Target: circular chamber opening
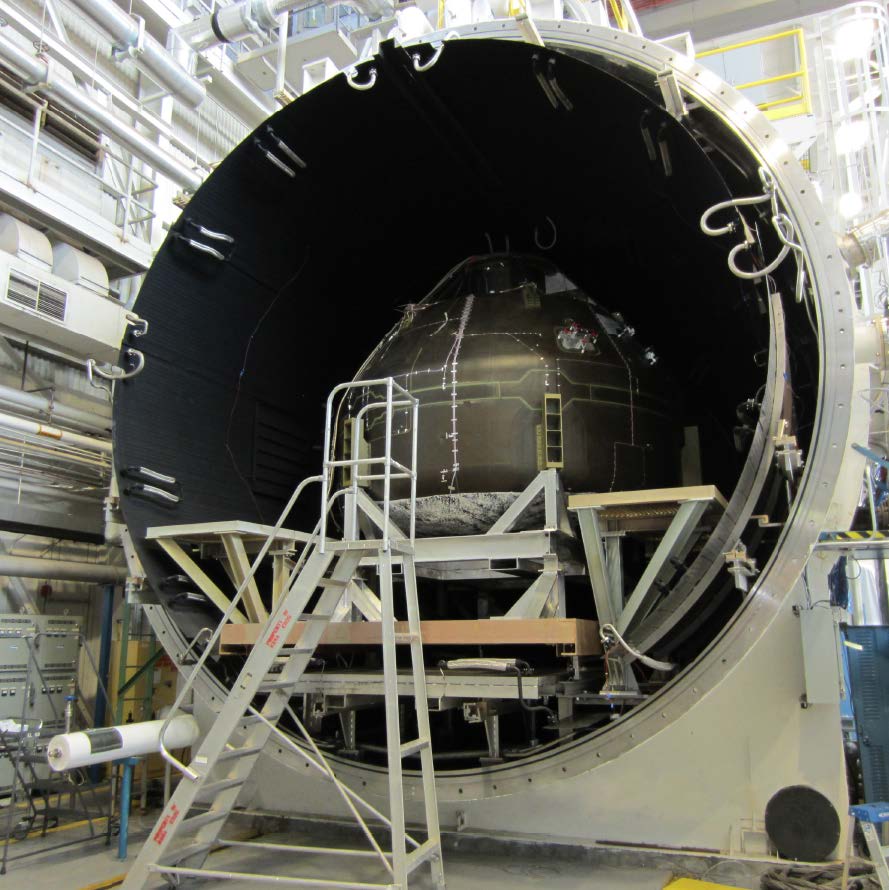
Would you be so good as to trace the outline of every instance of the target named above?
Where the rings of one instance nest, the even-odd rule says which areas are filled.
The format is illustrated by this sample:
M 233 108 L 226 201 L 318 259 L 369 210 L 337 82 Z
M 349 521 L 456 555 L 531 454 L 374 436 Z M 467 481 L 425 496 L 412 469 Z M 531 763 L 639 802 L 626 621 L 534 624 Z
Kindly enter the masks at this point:
M 799 449 L 806 454 L 813 426 L 819 362 L 815 320 L 791 250 L 770 274 L 744 279 L 729 271 L 728 254 L 741 241 L 737 267 L 765 270 L 783 248 L 769 200 L 715 213 L 710 224 L 733 229 L 715 238 L 701 232 L 700 216 L 719 202 L 765 194 L 760 161 L 719 114 L 687 97 L 687 114 L 668 114 L 655 72 L 593 51 L 556 51 L 503 40 L 450 40 L 432 68 L 417 72 L 410 53 L 432 56 L 432 48 L 382 45 L 372 89 L 358 91 L 338 76 L 281 110 L 233 152 L 190 201 L 160 252 L 139 296 L 139 313 L 150 321 L 144 373 L 116 385 L 115 446 L 123 512 L 153 589 L 186 640 L 218 620 L 219 607 L 191 569 L 203 571 L 211 587 L 230 594 L 238 554 L 207 523 L 272 523 L 299 480 L 319 472 L 324 449 L 325 399 L 340 382 L 392 377 L 417 398 L 417 536 L 441 557 L 417 564 L 418 600 L 424 622 L 566 618 L 615 624 L 604 659 L 595 633 L 580 649 L 535 638 L 514 644 L 467 635 L 423 646 L 434 686 L 432 728 L 437 769 L 476 770 L 538 754 L 607 730 L 691 665 L 740 611 L 754 572 L 768 561 L 797 492 Z M 371 766 L 385 763 L 383 700 L 348 679 L 380 677 L 380 648 L 343 644 L 323 648 L 313 673 L 345 677 L 344 685 L 301 696 L 302 716 L 327 749 Z M 384 413 L 359 413 L 386 393 L 370 383 L 336 399 L 330 428 L 333 456 L 379 457 L 386 447 Z M 551 514 L 542 488 L 503 534 L 545 535 L 550 551 L 525 555 L 484 535 L 541 474 L 556 484 Z M 259 612 L 273 607 L 273 585 L 300 548 L 292 542 L 258 572 Z M 409 467 L 415 418 L 407 406 L 393 412 L 392 454 Z M 519 659 L 519 669 L 488 675 L 438 665 L 466 657 Z M 287 526 L 309 532 L 319 517 L 317 487 L 300 501 Z M 376 534 L 367 518 L 352 521 L 340 498 L 327 533 Z M 370 615 L 378 589 L 377 569 L 367 564 L 356 576 L 365 598 L 351 616 Z M 393 523 L 409 525 L 409 485 L 396 479 L 391 489 Z M 235 653 L 210 660 L 223 684 L 232 682 L 245 658 Z M 382 507 L 382 480 L 359 479 L 362 499 Z M 613 495 L 601 508 L 562 511 L 590 493 Z M 157 493 L 150 472 L 175 479 L 175 499 Z M 405 619 L 403 579 L 395 565 L 395 614 Z M 332 490 L 353 483 L 348 466 L 331 476 Z M 416 735 L 412 708 L 402 710 L 405 739 Z M 688 495 L 693 486 L 713 486 L 715 493 Z M 605 565 L 593 566 L 596 536 Z

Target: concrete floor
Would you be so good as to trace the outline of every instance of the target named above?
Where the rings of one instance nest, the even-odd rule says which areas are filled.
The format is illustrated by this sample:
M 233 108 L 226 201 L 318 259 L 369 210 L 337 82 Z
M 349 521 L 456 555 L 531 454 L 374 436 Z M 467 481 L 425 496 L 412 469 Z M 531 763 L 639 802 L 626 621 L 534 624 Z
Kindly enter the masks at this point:
M 661 890 L 679 873 L 667 866 L 656 868 L 616 868 L 574 859 L 566 861 L 553 852 L 496 853 L 458 848 L 446 851 L 446 875 L 449 890 L 531 890 Z M 57 851 L 44 853 L 10 864 L 7 876 L 0 878 L 0 890 L 98 890 L 110 885 L 109 880 L 124 875 L 127 864 L 117 860 L 115 847 L 107 848 L 102 840 Z M 383 882 L 383 872 L 373 861 L 322 856 L 302 856 L 298 866 L 291 855 L 230 849 L 216 852 L 208 860 L 207 867 L 224 871 L 257 872 L 362 882 Z M 132 862 L 141 844 L 154 824 L 156 814 L 141 816 L 134 811 L 128 862 Z M 281 843 L 316 845 L 325 841 L 295 830 L 263 835 L 262 841 Z M 231 890 L 246 890 L 258 884 L 245 879 L 233 881 L 203 881 L 193 886 Z M 11 848 L 11 854 L 18 854 L 69 838 L 57 833 L 44 841 L 33 839 Z M 432 890 L 428 868 L 424 868 L 412 890 Z M 753 887 L 757 884 L 735 878 L 739 887 Z M 166 888 L 166 884 L 160 879 L 153 887 Z M 697 876 L 703 877 L 703 867 Z

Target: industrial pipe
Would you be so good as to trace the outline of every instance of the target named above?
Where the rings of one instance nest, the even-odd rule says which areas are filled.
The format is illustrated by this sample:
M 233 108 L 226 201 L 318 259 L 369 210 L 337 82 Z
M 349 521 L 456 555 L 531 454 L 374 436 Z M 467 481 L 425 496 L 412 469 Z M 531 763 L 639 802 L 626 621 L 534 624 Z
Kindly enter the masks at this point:
M 889 210 L 885 210 L 875 217 L 853 228 L 838 238 L 839 245 L 842 256 L 852 270 L 873 264 L 878 258 L 880 241 L 889 235 Z
M 79 492 L 70 491 L 62 487 L 56 487 L 48 483 L 41 485 L 37 483 L 25 482 L 17 478 L 1 475 L 6 470 L 13 471 L 12 467 L 0 467 L 0 490 L 16 492 L 17 495 L 28 493 L 40 497 L 59 499 L 66 501 L 76 501 L 89 504 L 96 507 L 100 506 L 102 500 L 97 497 L 91 497 Z
M 151 165 L 154 169 L 185 189 L 196 191 L 202 181 L 200 176 L 147 139 L 106 109 L 97 104 L 80 88 L 53 77 L 49 64 L 21 48 L 4 35 L 0 34 L 0 59 L 14 68 L 30 85 L 39 87 L 56 95 L 68 106 L 115 139 L 121 145 Z
M 315 0 L 242 0 L 227 6 L 218 8 L 213 12 L 199 17 L 177 29 L 177 35 L 187 42 L 195 51 L 202 51 L 223 43 L 229 43 L 265 32 L 269 32 L 280 26 L 281 17 L 291 12 L 298 12 L 316 5 Z M 392 5 L 384 0 L 359 0 L 348 4 L 374 19 L 381 18 L 384 13 L 391 12 Z M 340 4 L 334 0 L 329 5 L 334 6 Z M 87 0 L 76 0 L 82 3 Z
M 210 169 L 210 158 L 204 157 L 175 133 L 171 126 L 143 107 L 117 85 L 47 31 L 5 0 L 0 0 L 0 18 L 5 19 L 16 32 L 33 42 L 39 42 L 44 55 L 56 61 L 75 76 L 93 85 L 97 90 L 110 96 L 114 105 L 132 119 L 134 123 L 143 125 L 164 139 L 175 149 L 194 159 L 195 163 L 204 169 Z
M 66 581 L 77 581 L 95 583 L 123 583 L 128 575 L 127 567 L 103 564 L 7 555 L 0 555 L 0 576 Z
M 201 104 L 206 96 L 205 87 L 174 59 L 164 47 L 144 29 L 144 23 L 135 20 L 111 0 L 72 0 L 73 4 L 86 16 L 107 31 L 117 43 L 143 67 L 150 76 L 180 101 L 193 108 Z
M 292 10 L 306 8 L 314 3 L 309 0 L 242 0 L 227 6 L 217 8 L 214 12 L 198 17 L 191 22 L 177 29 L 177 34 L 183 39 L 196 51 L 206 50 L 222 43 L 228 43 L 253 36 L 262 31 L 270 31 L 277 26 L 279 16 Z
M 51 439 L 57 442 L 84 449 L 110 455 L 112 450 L 111 442 L 106 439 L 92 438 L 22 417 L 0 412 L 0 428 L 22 432 L 31 435 Z
M 58 421 L 90 431 L 107 434 L 111 426 L 111 420 L 98 415 L 61 404 L 39 393 L 33 393 L 0 384 L 0 402 L 27 410 L 49 415 Z

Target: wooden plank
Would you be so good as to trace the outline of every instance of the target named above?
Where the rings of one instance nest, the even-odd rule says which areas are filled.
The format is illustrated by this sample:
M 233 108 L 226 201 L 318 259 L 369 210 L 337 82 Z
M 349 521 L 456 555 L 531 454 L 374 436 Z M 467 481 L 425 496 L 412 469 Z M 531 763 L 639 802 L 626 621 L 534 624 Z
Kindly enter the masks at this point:
M 421 621 L 421 632 L 424 645 L 550 645 L 568 649 L 575 655 L 600 655 L 601 649 L 597 621 L 568 618 L 547 619 L 453 620 Z M 321 646 L 381 645 L 381 622 L 336 622 L 328 625 L 321 639 Z M 264 624 L 252 623 L 226 626 L 222 630 L 220 648 L 223 653 L 252 646 L 261 634 Z M 296 622 L 286 642 L 292 645 L 298 642 L 306 622 Z M 396 622 L 396 633 L 408 634 L 407 622 Z
M 631 491 L 575 494 L 569 497 L 568 509 L 655 505 L 659 504 L 679 504 L 689 501 L 698 501 L 702 500 L 713 501 L 724 509 L 728 502 L 714 485 L 699 485 L 683 487 Z
M 224 613 L 229 607 L 232 602 L 222 591 L 191 558 L 176 541 L 169 539 L 157 541 L 165 551 L 178 565 L 181 569 L 210 600 Z M 239 624 L 243 624 L 248 621 L 241 611 L 235 609 L 230 617 L 231 621 Z

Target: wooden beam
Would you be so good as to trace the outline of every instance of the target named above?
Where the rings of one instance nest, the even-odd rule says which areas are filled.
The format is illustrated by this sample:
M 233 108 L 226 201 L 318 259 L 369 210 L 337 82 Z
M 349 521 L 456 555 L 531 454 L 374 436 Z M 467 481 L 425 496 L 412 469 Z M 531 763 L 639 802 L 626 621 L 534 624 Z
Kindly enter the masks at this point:
M 597 621 L 583 619 L 553 618 L 549 619 L 444 620 L 420 622 L 423 645 L 463 645 L 476 647 L 480 645 L 541 645 L 556 646 L 570 654 L 581 656 L 602 654 Z M 321 639 L 321 646 L 381 645 L 381 622 L 356 622 L 329 623 Z M 224 653 L 253 646 L 260 635 L 264 625 L 254 623 L 225 626 L 222 631 L 219 650 Z M 291 645 L 297 644 L 307 622 L 296 622 L 286 642 Z M 396 622 L 396 634 L 408 634 L 407 622 Z M 397 639 L 400 644 L 407 639 Z
M 231 572 L 234 577 L 235 586 L 238 590 L 250 573 L 250 564 L 243 541 L 237 534 L 222 534 L 221 537 Z M 242 600 L 249 619 L 254 622 L 264 622 L 268 620 L 268 613 L 263 604 L 259 590 L 254 575 L 249 581 L 244 591 Z
M 177 564 L 181 569 L 210 600 L 224 613 L 229 607 L 232 602 L 223 592 L 190 557 L 177 542 L 171 539 L 159 539 L 158 543 L 164 550 Z M 243 613 L 236 608 L 230 617 L 231 621 L 237 624 L 246 624 L 247 620 Z

